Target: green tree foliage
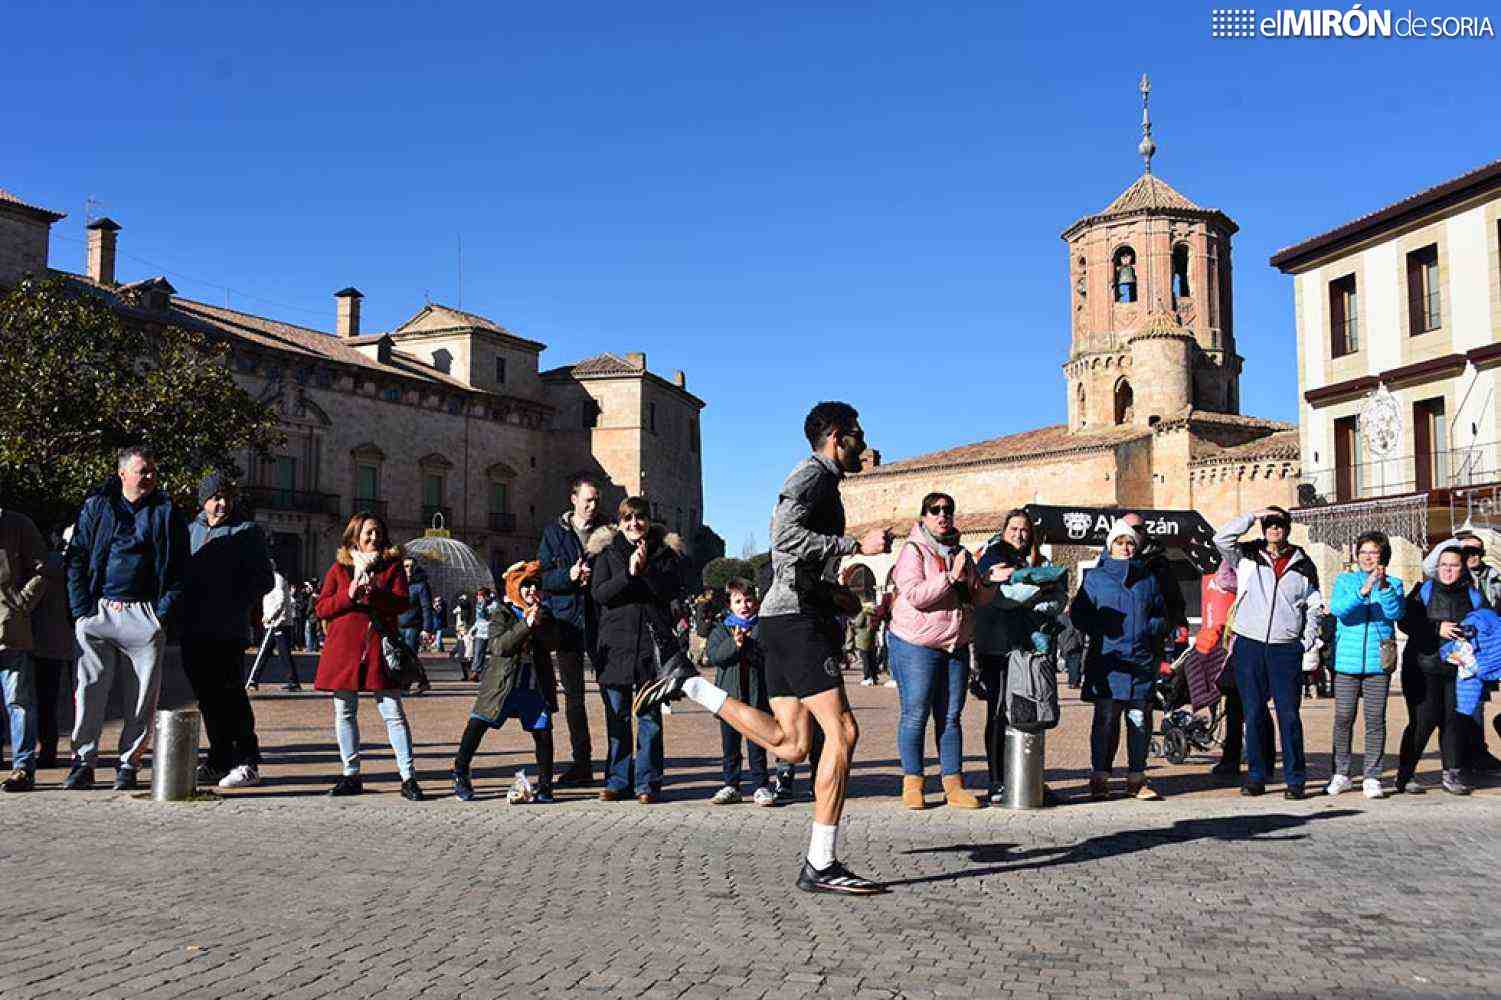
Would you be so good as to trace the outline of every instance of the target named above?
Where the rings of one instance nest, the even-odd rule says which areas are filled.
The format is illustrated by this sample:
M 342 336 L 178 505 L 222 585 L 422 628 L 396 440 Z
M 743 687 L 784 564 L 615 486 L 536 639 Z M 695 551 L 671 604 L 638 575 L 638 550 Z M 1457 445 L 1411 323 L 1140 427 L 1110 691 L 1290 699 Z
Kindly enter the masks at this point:
M 753 580 L 754 572 L 749 561 L 731 557 L 721 557 L 711 561 L 704 567 L 702 575 L 703 586 L 721 590 L 731 578 L 742 577 Z
M 282 438 L 273 409 L 257 401 L 235 382 L 224 362 L 227 346 L 198 331 L 125 319 L 99 298 L 57 279 L 23 282 L 0 299 L 0 503 L 26 511 L 40 524 L 55 526 L 72 519 L 84 498 L 115 472 L 118 448 L 142 442 L 156 449 L 162 487 L 194 510 L 197 479 L 213 469 L 239 473 L 233 458 L 248 448 L 266 453 L 280 446 Z

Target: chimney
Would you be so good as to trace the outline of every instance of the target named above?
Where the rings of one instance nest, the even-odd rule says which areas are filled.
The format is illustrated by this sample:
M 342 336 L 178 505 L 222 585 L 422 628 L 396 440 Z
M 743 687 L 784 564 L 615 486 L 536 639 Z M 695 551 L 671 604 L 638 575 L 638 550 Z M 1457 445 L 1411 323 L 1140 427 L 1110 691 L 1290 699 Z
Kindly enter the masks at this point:
M 87 275 L 93 281 L 99 284 L 112 287 L 116 284 L 116 252 L 117 234 L 121 227 L 111 219 L 106 217 L 95 220 L 86 226 L 87 236 Z
M 646 370 L 646 354 L 639 352 L 626 353 L 625 360 L 631 365 L 641 370 Z
M 675 371 L 673 381 L 675 386 L 686 389 L 686 377 L 685 372 L 681 370 Z
M 362 293 L 351 286 L 334 293 L 337 303 L 336 332 L 338 336 L 347 338 L 360 336 L 360 302 L 363 297 Z

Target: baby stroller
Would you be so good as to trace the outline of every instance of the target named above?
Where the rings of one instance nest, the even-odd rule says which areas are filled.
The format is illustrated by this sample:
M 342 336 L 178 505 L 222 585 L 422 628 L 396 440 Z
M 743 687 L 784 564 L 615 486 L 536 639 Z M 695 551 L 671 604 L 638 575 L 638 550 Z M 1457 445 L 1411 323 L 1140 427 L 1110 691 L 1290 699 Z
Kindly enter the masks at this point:
M 1191 645 L 1174 659 L 1171 665 L 1165 665 L 1154 686 L 1153 697 L 1161 721 L 1159 731 L 1152 739 L 1150 749 L 1154 755 L 1165 756 L 1172 764 L 1183 764 L 1191 751 L 1208 752 L 1221 745 L 1224 734 L 1223 704 L 1217 680 L 1227 665 L 1228 652 L 1217 643 L 1209 652 L 1201 652 Z

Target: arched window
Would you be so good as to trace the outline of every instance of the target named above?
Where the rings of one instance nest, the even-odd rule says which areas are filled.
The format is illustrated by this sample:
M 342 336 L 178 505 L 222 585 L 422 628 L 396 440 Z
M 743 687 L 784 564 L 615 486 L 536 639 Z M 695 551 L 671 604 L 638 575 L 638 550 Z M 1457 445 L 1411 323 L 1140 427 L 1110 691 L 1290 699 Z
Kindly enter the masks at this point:
M 1077 405 L 1076 412 L 1080 426 L 1083 426 L 1087 423 L 1085 406 L 1086 402 L 1086 391 L 1084 383 L 1081 381 L 1077 386 L 1076 391 Z
M 1137 301 L 1137 288 L 1136 263 L 1134 250 L 1129 246 L 1123 246 L 1114 254 L 1114 285 L 1117 303 L 1133 303 Z
M 1120 425 L 1130 422 L 1134 415 L 1134 393 L 1128 381 L 1123 378 L 1116 384 L 1114 402 L 1115 424 Z
M 1179 299 L 1191 296 L 1188 271 L 1189 263 L 1189 249 L 1187 245 L 1179 243 L 1175 246 L 1172 253 L 1172 296 L 1175 304 Z

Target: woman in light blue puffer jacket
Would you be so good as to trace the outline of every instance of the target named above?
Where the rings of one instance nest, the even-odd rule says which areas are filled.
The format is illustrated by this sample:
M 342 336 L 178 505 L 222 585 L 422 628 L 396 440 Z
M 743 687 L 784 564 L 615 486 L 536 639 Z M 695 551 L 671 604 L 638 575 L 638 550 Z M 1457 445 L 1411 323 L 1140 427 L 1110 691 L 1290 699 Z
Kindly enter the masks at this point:
M 1365 736 L 1363 792 L 1367 798 L 1381 798 L 1384 794 L 1380 780 L 1385 740 L 1385 717 L 1391 677 L 1382 667 L 1382 644 L 1395 642 L 1395 623 L 1402 617 L 1404 588 L 1401 580 L 1385 573 L 1392 553 L 1388 537 L 1377 530 L 1360 535 L 1356 545 L 1357 569 L 1345 572 L 1336 578 L 1329 607 L 1336 622 L 1334 661 L 1335 713 L 1333 733 L 1334 755 L 1333 776 L 1326 789 L 1331 796 L 1352 788 L 1351 747 L 1357 703 L 1363 699 Z M 1389 654 L 1395 660 L 1394 645 Z

